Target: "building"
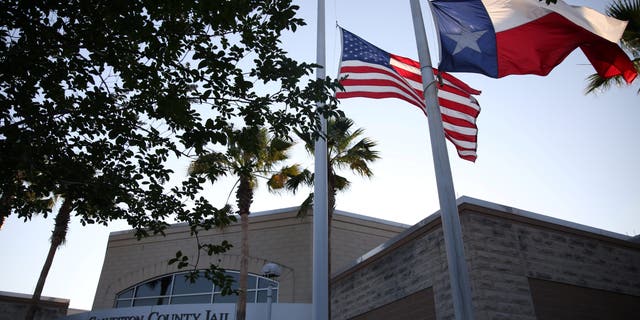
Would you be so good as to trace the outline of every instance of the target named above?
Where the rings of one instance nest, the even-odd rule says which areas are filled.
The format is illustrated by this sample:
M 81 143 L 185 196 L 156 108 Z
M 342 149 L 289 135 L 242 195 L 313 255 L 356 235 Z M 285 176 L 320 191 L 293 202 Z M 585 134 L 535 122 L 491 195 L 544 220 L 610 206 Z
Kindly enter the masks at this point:
M 463 196 L 458 202 L 466 256 L 472 288 L 472 301 L 476 319 L 628 319 L 640 316 L 640 245 L 630 237 Z M 391 222 L 338 211 L 331 228 L 332 260 L 331 302 L 333 319 L 454 319 L 440 217 L 438 212 L 411 227 Z M 185 225 L 174 225 L 168 231 L 166 237 L 152 237 L 136 242 L 132 232 L 116 232 L 110 236 L 92 313 L 73 316 L 68 319 L 95 320 L 110 318 L 152 320 L 201 314 L 206 319 L 233 319 L 233 297 L 219 295 L 215 287 L 207 283 L 185 288 L 183 273 L 167 263 L 178 249 L 193 256 L 197 243 Z M 310 319 L 312 251 L 312 233 L 311 216 L 301 220 L 295 216 L 295 208 L 291 208 L 250 215 L 250 261 L 251 285 L 249 294 L 248 319 L 264 319 L 266 297 L 271 289 L 274 303 L 273 319 Z M 197 269 L 216 261 L 233 275 L 239 268 L 238 248 L 228 253 L 213 257 L 201 256 Z M 239 225 L 233 225 L 223 230 L 214 230 L 200 235 L 200 241 L 216 243 L 225 240 L 239 244 Z M 275 280 L 262 277 L 261 268 L 268 262 L 278 263 L 282 269 L 281 276 Z M 200 305 L 180 304 L 196 302 Z
M 0 291 L 0 320 L 7 320 L 24 319 L 29 308 L 32 302 L 32 295 L 10 292 Z M 74 309 L 68 309 L 70 300 L 44 296 L 40 298 L 39 311 L 36 315 L 35 320 L 53 320 L 74 313 Z
M 155 281 L 161 286 L 171 281 L 171 276 L 185 272 L 167 263 L 180 250 L 195 260 L 197 241 L 216 244 L 226 240 L 236 246 L 227 253 L 211 257 L 202 254 L 197 268 L 206 268 L 212 263 L 218 264 L 235 276 L 240 268 L 240 223 L 221 229 L 201 233 L 198 239 L 192 237 L 188 225 L 174 225 L 165 232 L 166 236 L 155 236 L 137 241 L 130 231 L 112 233 L 109 238 L 105 258 L 92 309 L 99 309 L 157 304 L 157 298 L 144 299 L 133 296 L 131 289 L 135 289 L 137 285 Z M 282 274 L 277 280 L 277 301 L 283 303 L 311 303 L 312 259 L 312 215 L 302 219 L 297 217 L 297 207 L 251 214 L 249 226 L 250 259 L 249 266 L 253 287 L 247 300 L 256 299 L 260 302 L 266 301 L 266 291 L 270 282 L 262 276 L 261 269 L 268 262 L 277 263 L 282 269 Z M 338 211 L 334 215 L 332 230 L 332 241 L 334 249 L 332 255 L 332 270 L 338 270 L 376 246 L 392 238 L 410 226 Z M 150 295 L 161 296 L 175 303 L 175 298 L 188 299 L 184 296 L 174 297 L 167 291 L 163 291 L 158 288 L 156 293 L 149 292 L 145 297 Z M 219 302 L 235 302 L 235 296 L 229 297 L 218 295 L 216 290 L 213 300 Z M 198 298 L 192 296 L 192 302 L 204 302 L 207 298 L 203 296 Z
M 484 201 L 464 197 L 457 200 L 471 285 L 473 310 L 477 319 L 631 319 L 640 317 L 640 245 L 630 237 Z M 370 252 L 351 266 L 334 275 L 332 289 L 333 319 L 453 319 L 453 312 L 441 223 L 437 212 Z

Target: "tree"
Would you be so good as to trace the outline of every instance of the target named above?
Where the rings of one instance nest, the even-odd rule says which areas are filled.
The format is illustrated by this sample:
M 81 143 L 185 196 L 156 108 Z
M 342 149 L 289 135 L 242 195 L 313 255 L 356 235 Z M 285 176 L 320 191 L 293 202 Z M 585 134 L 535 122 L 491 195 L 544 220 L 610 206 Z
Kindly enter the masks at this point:
M 621 41 L 622 47 L 632 54 L 635 69 L 640 73 L 640 0 L 615 0 L 606 8 L 606 14 L 614 18 L 628 22 L 627 26 L 622 36 Z M 596 74 L 592 74 L 587 78 L 588 82 L 586 93 L 594 93 L 600 90 L 606 90 L 613 85 L 623 85 L 625 82 L 622 76 L 618 76 L 610 78 L 604 78 Z M 640 94 L 640 88 L 637 93 Z
M 166 183 L 173 173 L 165 164 L 171 158 L 204 155 L 206 146 L 225 143 L 232 122 L 242 122 L 250 126 L 268 124 L 276 134 L 286 135 L 291 127 L 312 132 L 316 126 L 315 101 L 330 101 L 326 113 L 331 115 L 333 104 L 328 93 L 335 84 L 327 79 L 303 81 L 315 66 L 291 60 L 281 47 L 280 38 L 283 32 L 294 31 L 305 23 L 295 16 L 297 9 L 290 0 L 226 1 L 169 1 L 160 3 L 144 0 L 98 2 L 70 1 L 31 2 L 9 0 L 0 2 L 0 164 L 0 222 L 12 213 L 27 221 L 35 214 L 48 215 L 51 211 L 42 201 L 59 194 L 65 208 L 83 224 L 104 223 L 125 218 L 139 237 L 164 232 L 167 218 L 189 223 L 193 231 L 228 221 L 225 211 L 214 207 L 198 194 L 204 179 L 190 177 L 168 191 Z
M 71 216 L 70 217 L 71 209 L 71 202 L 69 199 L 65 199 L 55 218 L 54 230 L 52 231 L 52 235 L 50 239 L 50 247 L 47 256 L 36 285 L 32 299 L 36 302 L 29 306 L 25 318 L 28 320 L 33 319 L 37 310 L 37 303 L 40 299 L 46 279 L 53 261 L 53 259 L 57 250 L 66 240 L 66 236 Z
M 338 170 L 347 169 L 358 175 L 369 178 L 374 175 L 369 167 L 371 163 L 380 158 L 378 151 L 374 150 L 377 143 L 366 137 L 360 138 L 365 130 L 361 128 L 353 130 L 354 121 L 343 116 L 329 118 L 327 122 L 327 134 L 326 139 L 327 143 L 328 205 L 328 248 L 331 253 L 331 229 L 333 214 L 335 210 L 337 192 L 348 189 L 350 182 L 344 177 L 336 173 Z M 306 168 L 298 174 L 288 177 L 285 183 L 273 188 L 278 189 L 284 188 L 294 193 L 303 185 L 313 186 L 314 180 L 314 174 Z M 315 147 L 315 137 L 312 133 L 296 131 L 297 136 L 305 143 L 305 147 L 309 154 L 314 155 Z M 298 216 L 302 216 L 313 206 L 313 193 L 310 193 L 299 208 Z M 329 255 L 328 269 L 331 273 L 331 259 Z
M 350 182 L 344 177 L 338 174 L 337 170 L 348 169 L 358 175 L 369 178 L 374 175 L 368 165 L 380 158 L 377 151 L 373 149 L 378 145 L 368 137 L 360 138 L 365 131 L 361 128 L 352 130 L 354 123 L 351 119 L 344 117 L 330 117 L 327 122 L 327 149 L 328 163 L 327 167 L 328 175 L 328 240 L 329 252 L 331 252 L 331 225 L 336 203 L 336 193 L 348 189 Z M 298 174 L 289 177 L 283 185 L 276 187 L 276 189 L 284 188 L 295 193 L 302 186 L 313 186 L 314 180 L 314 174 L 306 168 Z M 305 147 L 310 154 L 314 155 L 315 138 L 312 134 L 296 131 L 297 136 L 305 143 Z M 310 193 L 299 209 L 298 216 L 303 216 L 313 204 L 313 193 Z M 329 256 L 328 267 L 330 273 L 331 267 L 331 259 Z
M 230 173 L 237 177 L 236 202 L 241 222 L 241 261 L 239 279 L 239 287 L 237 309 L 237 319 L 244 320 L 246 316 L 246 302 L 248 270 L 249 246 L 248 241 L 248 218 L 258 177 L 270 176 L 269 185 L 282 185 L 282 180 L 298 173 L 297 166 L 285 167 L 274 173 L 275 166 L 288 158 L 287 152 L 294 143 L 290 141 L 270 136 L 265 128 L 253 127 L 246 127 L 239 130 L 234 130 L 230 135 L 225 153 L 211 152 L 201 156 L 192 163 L 188 169 L 189 175 L 204 176 L 213 183 L 222 175 Z
M 350 182 L 344 177 L 337 174 L 338 170 L 349 168 L 354 174 L 369 178 L 374 174 L 369 167 L 372 162 L 380 158 L 375 148 L 377 144 L 368 137 L 360 138 L 365 130 L 361 128 L 352 131 L 354 123 L 351 119 L 344 117 L 331 117 L 327 123 L 328 172 L 328 204 L 330 221 L 335 207 L 335 197 L 338 192 L 348 189 Z M 295 193 L 302 185 L 312 186 L 314 179 L 313 173 L 306 168 L 299 174 L 288 179 L 283 187 Z M 311 133 L 296 131 L 297 136 L 305 143 L 305 147 L 310 154 L 314 155 L 315 138 Z M 313 194 L 309 194 L 300 209 L 299 215 L 303 214 L 312 204 Z

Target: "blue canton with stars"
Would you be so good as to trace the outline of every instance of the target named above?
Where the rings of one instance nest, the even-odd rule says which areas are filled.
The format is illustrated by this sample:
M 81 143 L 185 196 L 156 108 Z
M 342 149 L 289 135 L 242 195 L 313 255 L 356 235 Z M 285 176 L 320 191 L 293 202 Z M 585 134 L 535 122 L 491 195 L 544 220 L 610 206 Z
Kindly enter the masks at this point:
M 342 29 L 343 37 L 343 46 L 342 61 L 357 60 L 370 63 L 382 65 L 391 68 L 390 61 L 390 56 L 387 52 L 367 42 L 355 35 L 344 29 Z
M 441 46 L 441 61 L 439 67 L 440 71 L 455 72 L 467 72 L 480 73 L 494 78 L 498 78 L 498 64 L 495 32 L 490 18 L 481 0 L 431 0 L 432 10 L 440 36 Z

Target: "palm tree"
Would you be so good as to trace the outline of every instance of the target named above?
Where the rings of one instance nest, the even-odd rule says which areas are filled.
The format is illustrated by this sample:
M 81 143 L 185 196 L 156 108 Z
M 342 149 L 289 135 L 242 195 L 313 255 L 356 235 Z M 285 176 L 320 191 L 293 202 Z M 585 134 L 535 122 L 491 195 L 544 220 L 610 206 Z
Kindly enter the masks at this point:
M 606 14 L 614 18 L 621 20 L 628 21 L 627 27 L 626 27 L 621 40 L 622 47 L 632 54 L 635 69 L 640 73 L 640 0 L 614 0 L 606 10 Z M 609 88 L 613 85 L 623 85 L 625 82 L 621 75 L 607 79 L 603 78 L 597 74 L 593 74 L 587 78 L 588 82 L 586 93 L 593 93 L 599 90 L 605 90 Z M 640 94 L 640 88 L 637 93 Z
M 25 315 L 25 320 L 33 320 L 36 314 L 46 279 L 52 265 L 57 250 L 66 240 L 66 236 L 71 218 L 72 202 L 69 198 L 65 198 L 54 220 L 54 227 L 50 241 L 50 247 L 37 282 L 30 304 Z M 18 170 L 15 174 L 13 180 L 6 183 L 11 186 L 4 190 L 9 192 L 3 193 L 0 199 L 0 227 L 1 229 L 5 218 L 11 214 L 11 201 L 17 201 L 30 204 L 36 214 L 40 212 L 46 212 L 53 209 L 60 195 L 53 195 L 46 197 L 39 197 L 33 192 L 27 189 L 23 189 L 24 185 L 34 185 L 27 179 L 27 175 L 23 170 Z
M 374 175 L 369 166 L 372 162 L 380 158 L 375 148 L 377 143 L 366 137 L 360 138 L 365 131 L 361 128 L 353 130 L 354 121 L 343 116 L 338 118 L 330 118 L 327 122 L 327 149 L 328 163 L 327 167 L 328 175 L 328 242 L 329 252 L 331 252 L 331 227 L 337 192 L 348 189 L 350 182 L 344 177 L 337 174 L 337 170 L 348 169 L 358 175 L 369 178 Z M 295 193 L 301 185 L 312 186 L 314 181 L 314 176 L 312 172 L 306 169 L 297 175 L 289 178 L 283 187 Z M 315 139 L 311 133 L 303 133 L 296 131 L 297 135 L 304 141 L 307 150 L 312 156 L 314 153 Z M 313 203 L 313 193 L 310 193 L 299 208 L 298 216 L 304 216 Z M 328 261 L 328 269 L 331 273 L 331 257 Z
M 284 167 L 278 172 L 274 173 L 273 169 L 279 163 L 289 157 L 287 153 L 294 142 L 270 136 L 265 128 L 251 127 L 229 132 L 227 149 L 225 153 L 212 152 L 200 157 L 190 164 L 188 171 L 191 175 L 203 175 L 213 183 L 221 176 L 230 173 L 237 177 L 236 202 L 241 220 L 241 256 L 237 315 L 236 319 L 244 320 L 246 316 L 246 302 L 249 248 L 248 241 L 248 218 L 254 194 L 254 190 L 257 184 L 257 178 L 270 176 L 269 183 L 270 187 L 284 184 L 286 177 L 298 174 L 297 166 Z
M 374 175 L 368 165 L 380 158 L 375 148 L 377 143 L 366 137 L 360 138 L 365 130 L 361 128 L 353 130 L 354 121 L 345 117 L 327 119 L 327 141 L 328 207 L 328 248 L 331 253 L 331 229 L 333 214 L 335 210 L 336 196 L 337 192 L 348 189 L 350 182 L 344 177 L 337 174 L 336 170 L 349 169 L 358 175 L 369 178 Z M 314 182 L 314 174 L 306 169 L 297 175 L 289 177 L 282 187 L 294 193 L 303 185 L 312 186 Z M 299 138 L 305 143 L 305 147 L 310 154 L 314 155 L 315 140 L 312 134 L 295 131 Z M 304 216 L 313 203 L 313 192 L 303 202 L 298 212 L 299 217 Z M 328 256 L 328 269 L 331 273 L 331 254 Z M 329 319 L 331 317 L 329 309 Z
M 31 304 L 28 309 L 24 320 L 33 320 L 35 316 L 47 276 L 51 267 L 57 249 L 66 241 L 66 237 L 71 217 L 71 212 L 73 208 L 71 199 L 65 198 L 54 220 L 55 222 L 50 241 L 50 247 L 45 262 L 43 266 L 35 289 L 32 298 Z M 48 201 L 51 207 L 55 202 L 55 196 L 50 199 L 40 200 L 40 201 Z
M 335 197 L 338 192 L 348 189 L 350 182 L 344 177 L 336 173 L 340 169 L 350 169 L 354 174 L 369 178 L 374 174 L 369 167 L 372 162 L 380 158 L 375 148 L 377 143 L 366 137 L 360 138 L 365 131 L 361 128 L 352 131 L 354 123 L 351 119 L 344 117 L 329 119 L 327 123 L 328 173 L 328 198 L 329 222 L 335 209 Z M 314 180 L 313 173 L 306 169 L 299 174 L 288 179 L 284 187 L 295 193 L 301 185 L 312 186 Z M 296 134 L 304 141 L 306 149 L 310 154 L 314 155 L 315 140 L 311 133 L 302 133 L 297 131 Z M 303 215 L 312 204 L 313 194 L 309 194 L 299 210 L 299 215 Z

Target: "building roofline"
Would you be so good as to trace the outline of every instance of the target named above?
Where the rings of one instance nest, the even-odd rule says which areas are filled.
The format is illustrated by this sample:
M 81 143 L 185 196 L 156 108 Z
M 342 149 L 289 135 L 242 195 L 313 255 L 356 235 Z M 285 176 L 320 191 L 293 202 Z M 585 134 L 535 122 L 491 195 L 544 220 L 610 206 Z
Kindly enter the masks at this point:
M 364 261 L 393 246 L 397 243 L 401 242 L 404 238 L 425 226 L 433 222 L 440 217 L 440 210 L 428 216 L 422 220 L 398 234 L 392 238 L 372 249 L 341 269 L 335 272 L 333 276 L 341 274 Z
M 411 225 L 406 224 L 389 220 L 374 217 L 358 214 L 340 210 L 335 210 L 334 213 L 337 214 L 348 217 L 379 223 L 388 225 L 402 228 L 407 229 L 411 227 Z
M 631 242 L 633 237 L 601 229 L 564 220 L 516 208 L 466 196 L 462 196 L 455 201 L 458 208 L 465 204 L 473 205 L 496 211 L 503 212 L 517 216 L 560 226 L 623 241 Z M 350 269 L 363 262 L 399 243 L 407 237 L 425 226 L 435 222 L 440 216 L 440 209 L 392 238 L 369 251 L 333 274 L 331 278 L 341 275 Z
M 368 221 L 387 225 L 395 227 L 405 228 L 405 229 L 410 227 L 410 225 L 405 224 L 393 221 L 349 212 L 341 210 L 335 210 L 334 213 L 339 215 L 353 218 Z M 249 215 L 252 217 L 262 217 L 266 216 L 286 213 L 295 211 L 297 212 L 300 208 L 298 205 L 293 207 L 289 207 L 267 210 L 263 211 L 253 212 Z M 120 235 L 129 233 L 133 230 L 129 229 L 125 230 L 114 231 L 110 232 L 110 236 Z M 176 227 L 187 226 L 189 225 L 185 222 L 180 223 L 170 224 L 171 227 Z
M 32 294 L 27 294 L 15 292 L 1 291 L 0 292 L 0 296 L 17 299 L 18 300 L 29 300 L 29 302 L 32 298 Z M 41 296 L 40 299 L 41 302 L 50 303 L 60 304 L 64 304 L 68 305 L 70 303 L 70 299 L 61 298 L 45 296 Z
M 263 216 L 279 214 L 295 211 L 296 211 L 300 208 L 297 206 L 293 206 L 295 207 L 288 207 L 275 209 L 253 212 L 250 213 L 250 216 L 254 217 L 259 216 Z
M 336 209 L 333 214 L 335 214 L 367 221 L 398 227 L 403 228 L 409 228 L 411 225 L 401 223 L 389 220 L 358 214 L 341 210 Z M 294 211 L 298 211 L 300 207 L 295 205 L 294 207 L 290 207 L 278 209 L 274 209 L 270 210 L 251 213 L 251 216 L 265 216 L 267 215 L 284 213 Z
M 558 225 L 578 230 L 624 241 L 630 241 L 632 237 L 630 236 L 614 232 L 585 225 L 537 213 L 491 202 L 466 196 L 462 196 L 456 200 L 458 206 L 466 203 L 483 207 L 489 209 L 500 211 L 527 218 Z

